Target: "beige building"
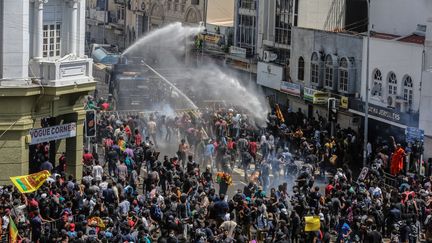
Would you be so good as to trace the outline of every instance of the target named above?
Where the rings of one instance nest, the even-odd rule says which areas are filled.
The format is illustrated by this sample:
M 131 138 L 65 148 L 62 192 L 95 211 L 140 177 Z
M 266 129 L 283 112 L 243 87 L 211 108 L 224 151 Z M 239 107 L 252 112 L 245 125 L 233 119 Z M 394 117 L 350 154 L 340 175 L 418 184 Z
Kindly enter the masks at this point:
M 73 175 L 79 180 L 82 174 L 83 127 L 85 116 L 83 101 L 84 97 L 96 87 L 92 77 L 92 60 L 84 56 L 85 16 L 85 0 L 38 0 L 28 1 L 2 0 L 0 7 L 0 167 L 0 184 L 10 184 L 9 177 L 22 175 L 37 171 L 39 165 L 32 160 L 30 155 L 40 143 L 47 142 L 51 145 L 48 152 L 51 162 L 56 162 L 59 154 L 65 151 L 67 158 L 67 172 Z M 35 129 L 42 126 L 46 126 L 44 131 Z M 44 124 L 44 120 L 49 122 Z
M 122 49 L 128 46 L 145 33 L 152 30 L 174 22 L 179 22 L 187 24 L 198 24 L 201 22 L 206 22 L 217 25 L 227 26 L 232 26 L 234 14 L 234 0 L 125 0 L 87 0 L 86 8 L 87 30 L 88 35 L 87 38 L 88 42 L 116 44 Z
M 121 50 L 133 43 L 138 37 L 151 30 L 173 22 L 178 22 L 196 24 L 204 20 L 204 9 L 205 1 L 191 0 L 132 0 L 128 1 L 118 0 L 108 0 L 104 1 L 88 0 L 86 9 L 88 40 L 91 43 L 106 43 L 118 45 Z

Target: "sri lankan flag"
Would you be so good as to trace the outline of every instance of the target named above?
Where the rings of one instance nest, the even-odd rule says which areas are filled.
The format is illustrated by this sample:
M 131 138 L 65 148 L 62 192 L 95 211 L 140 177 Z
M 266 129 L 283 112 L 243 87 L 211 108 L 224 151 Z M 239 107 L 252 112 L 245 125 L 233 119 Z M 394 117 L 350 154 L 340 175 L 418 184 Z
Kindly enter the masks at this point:
M 47 178 L 51 175 L 49 171 L 45 170 L 33 174 L 21 176 L 11 177 L 10 178 L 12 182 L 18 189 L 21 193 L 29 193 L 35 191 L 41 186 L 43 185 Z
M 284 123 L 285 121 L 284 117 L 278 104 L 276 104 L 275 107 L 275 111 L 276 115 L 281 122 Z
M 19 236 L 18 234 L 18 230 L 12 218 L 9 215 L 9 242 L 12 243 L 17 243 L 18 241 Z

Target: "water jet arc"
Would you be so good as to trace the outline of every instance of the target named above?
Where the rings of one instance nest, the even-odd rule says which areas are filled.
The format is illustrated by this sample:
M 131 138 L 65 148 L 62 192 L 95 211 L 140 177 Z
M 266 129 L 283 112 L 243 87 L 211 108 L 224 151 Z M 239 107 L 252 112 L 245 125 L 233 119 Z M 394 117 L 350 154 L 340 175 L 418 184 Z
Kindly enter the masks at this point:
M 193 109 L 197 110 L 198 108 L 192 100 L 185 94 L 180 90 L 172 83 L 168 80 L 162 75 L 149 65 L 143 62 L 142 64 L 144 65 L 157 75 L 159 77 L 163 80 L 172 88 L 184 98 L 192 107 L 192 109 Z

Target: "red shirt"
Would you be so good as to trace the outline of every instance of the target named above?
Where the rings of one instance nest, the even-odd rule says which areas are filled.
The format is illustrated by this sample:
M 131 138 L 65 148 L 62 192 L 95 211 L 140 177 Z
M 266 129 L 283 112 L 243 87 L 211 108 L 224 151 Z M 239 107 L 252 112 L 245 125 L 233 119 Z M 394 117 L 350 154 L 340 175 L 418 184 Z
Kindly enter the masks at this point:
M 326 186 L 325 190 L 325 194 L 327 195 L 331 194 L 334 189 L 334 186 L 331 184 L 330 184 Z
M 142 142 L 142 138 L 140 134 L 136 134 L 135 137 L 135 145 L 140 145 Z
M 85 153 L 83 156 L 83 163 L 87 164 L 91 164 L 91 163 L 93 160 L 94 159 L 92 154 L 90 153 Z
M 249 151 L 251 155 L 255 155 L 257 152 L 257 143 L 255 142 L 249 142 Z
M 233 141 L 229 141 L 227 144 L 227 149 L 229 150 L 233 150 L 235 146 L 235 143 Z
M 101 110 L 108 110 L 109 108 L 109 104 L 105 102 L 103 103 L 102 103 L 100 107 L 103 109 Z

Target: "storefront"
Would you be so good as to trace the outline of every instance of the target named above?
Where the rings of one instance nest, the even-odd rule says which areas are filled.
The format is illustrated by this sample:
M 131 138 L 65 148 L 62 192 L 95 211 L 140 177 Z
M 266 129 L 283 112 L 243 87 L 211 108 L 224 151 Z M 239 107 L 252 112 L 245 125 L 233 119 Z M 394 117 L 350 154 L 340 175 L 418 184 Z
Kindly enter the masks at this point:
M 394 136 L 397 142 L 402 143 L 406 143 L 406 131 L 408 127 L 418 127 L 419 121 L 419 113 L 411 113 L 401 112 L 396 109 L 381 107 L 373 104 L 369 104 L 368 115 L 369 119 L 368 132 L 368 139 L 374 143 L 378 143 L 379 144 L 387 142 L 390 136 Z M 349 104 L 349 110 L 350 112 L 364 118 L 364 102 L 357 100 L 351 100 Z

